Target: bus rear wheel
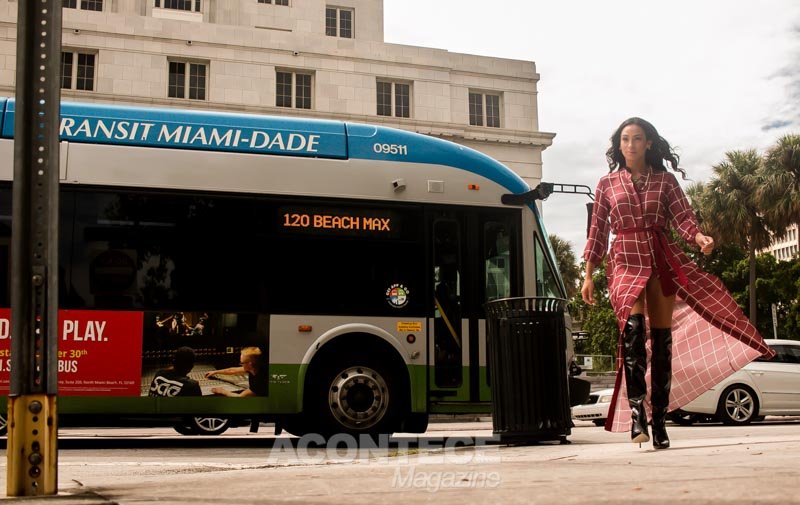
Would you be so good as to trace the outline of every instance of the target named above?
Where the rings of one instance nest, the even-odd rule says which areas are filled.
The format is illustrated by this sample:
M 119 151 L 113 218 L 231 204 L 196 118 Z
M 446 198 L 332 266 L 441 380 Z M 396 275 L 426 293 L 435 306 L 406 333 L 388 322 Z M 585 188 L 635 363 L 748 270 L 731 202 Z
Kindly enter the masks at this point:
M 223 433 L 230 427 L 231 423 L 230 419 L 226 418 L 204 417 L 188 417 L 182 422 L 174 425 L 174 429 L 179 433 L 183 435 L 219 435 Z
M 327 366 L 319 374 L 315 389 L 314 408 L 319 414 L 320 432 L 325 436 L 341 433 L 373 435 L 383 433 L 390 433 L 396 429 L 401 393 L 396 389 L 397 379 L 388 367 L 366 360 L 353 360 L 350 365 Z

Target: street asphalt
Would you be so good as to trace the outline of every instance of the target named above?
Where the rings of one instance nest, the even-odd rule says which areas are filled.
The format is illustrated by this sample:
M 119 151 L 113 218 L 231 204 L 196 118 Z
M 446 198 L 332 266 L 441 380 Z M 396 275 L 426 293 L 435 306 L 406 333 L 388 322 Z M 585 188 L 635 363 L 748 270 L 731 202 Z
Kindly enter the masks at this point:
M 613 434 L 579 421 L 565 444 L 547 443 L 530 446 L 510 446 L 483 443 L 493 435 L 491 422 L 433 424 L 423 439 L 401 434 L 390 449 L 359 449 L 343 438 L 338 450 L 310 447 L 302 441 L 283 436 L 251 449 L 243 440 L 238 451 L 217 447 L 182 455 L 174 448 L 157 454 L 148 448 L 103 454 L 95 449 L 61 449 L 59 455 L 59 495 L 4 499 L 27 504 L 194 504 L 198 503 L 263 504 L 438 504 L 613 504 L 690 503 L 694 505 L 725 503 L 787 504 L 800 502 L 800 418 L 767 418 L 767 422 L 744 427 L 713 425 L 686 427 L 668 425 L 673 448 L 657 451 L 645 443 L 641 448 L 629 442 L 626 434 Z M 73 430 L 70 436 L 79 440 L 103 438 L 103 430 Z M 242 429 L 225 435 L 232 438 L 253 436 Z

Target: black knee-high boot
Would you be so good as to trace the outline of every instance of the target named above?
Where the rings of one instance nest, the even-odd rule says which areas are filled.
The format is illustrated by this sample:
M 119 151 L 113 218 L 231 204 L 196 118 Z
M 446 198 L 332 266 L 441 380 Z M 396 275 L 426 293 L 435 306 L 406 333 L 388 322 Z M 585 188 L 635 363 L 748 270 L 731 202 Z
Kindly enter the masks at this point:
M 665 423 L 669 402 L 671 384 L 671 371 L 672 341 L 671 328 L 651 328 L 652 347 L 651 370 L 651 398 L 653 423 L 653 446 L 657 449 L 666 449 L 671 445 L 666 431 Z
M 627 387 L 627 394 L 631 411 L 632 426 L 631 431 L 631 438 L 634 443 L 641 443 L 649 441 L 647 416 L 644 407 L 646 391 L 645 373 L 646 369 L 645 330 L 645 322 L 643 314 L 635 314 L 630 316 L 626 322 L 623 335 L 625 354 L 624 358 L 625 376 Z

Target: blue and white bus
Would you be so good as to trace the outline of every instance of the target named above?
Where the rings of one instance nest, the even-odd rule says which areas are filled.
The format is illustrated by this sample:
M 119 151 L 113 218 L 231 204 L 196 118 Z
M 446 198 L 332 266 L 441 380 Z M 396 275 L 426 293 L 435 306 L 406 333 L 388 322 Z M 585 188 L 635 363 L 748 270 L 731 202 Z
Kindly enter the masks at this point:
M 182 433 L 214 434 L 223 432 L 233 418 L 269 420 L 294 433 L 425 431 L 429 414 L 489 412 L 484 302 L 516 296 L 566 296 L 536 205 L 503 205 L 501 195 L 529 191 L 528 185 L 506 166 L 477 151 L 443 140 L 389 128 L 336 121 L 63 102 L 60 121 L 59 356 L 59 416 L 168 416 Z M 0 285 L 0 394 L 9 388 L 11 195 L 13 167 L 14 100 L 0 99 Z M 185 371 L 173 361 L 178 350 L 191 361 Z

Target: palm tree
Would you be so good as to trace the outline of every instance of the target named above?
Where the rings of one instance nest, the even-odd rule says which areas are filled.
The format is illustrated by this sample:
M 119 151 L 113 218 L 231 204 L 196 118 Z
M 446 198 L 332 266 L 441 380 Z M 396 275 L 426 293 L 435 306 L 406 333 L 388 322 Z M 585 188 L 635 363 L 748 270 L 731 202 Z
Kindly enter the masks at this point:
M 581 272 L 574 253 L 573 253 L 570 242 L 560 238 L 556 235 L 550 234 L 549 239 L 553 249 L 559 269 L 567 291 L 567 298 L 571 299 L 577 291 L 577 284 L 581 276 Z
M 706 186 L 701 182 L 695 182 L 686 187 L 686 193 L 692 205 L 694 211 L 699 222 L 702 224 L 704 220 L 705 208 L 701 206 L 704 201 L 704 193 L 706 190 Z
M 762 159 L 755 150 L 737 151 L 726 152 L 725 160 L 712 167 L 715 177 L 705 186 L 698 191 L 704 227 L 722 245 L 726 243 L 739 246 L 748 251 L 749 261 L 749 310 L 751 323 L 756 324 L 756 251 L 770 245 L 770 229 L 767 225 L 766 212 L 758 204 L 756 193 L 763 185 Z
M 775 145 L 766 152 L 762 169 L 764 176 L 764 183 L 757 193 L 757 202 L 762 209 L 767 222 L 774 225 L 773 232 L 781 236 L 789 225 L 796 223 L 800 224 L 800 134 L 789 134 L 779 139 Z

